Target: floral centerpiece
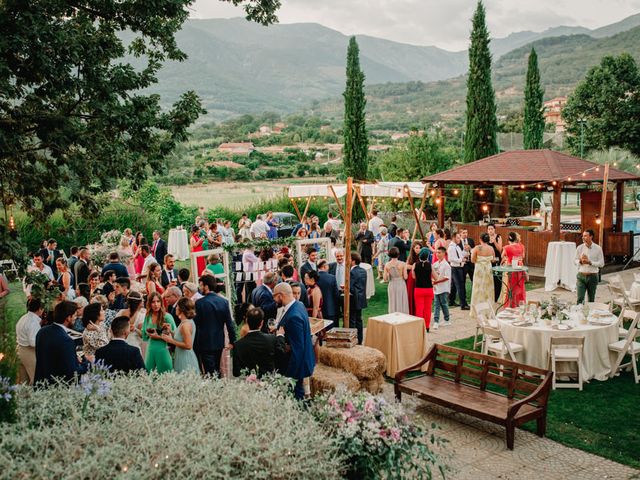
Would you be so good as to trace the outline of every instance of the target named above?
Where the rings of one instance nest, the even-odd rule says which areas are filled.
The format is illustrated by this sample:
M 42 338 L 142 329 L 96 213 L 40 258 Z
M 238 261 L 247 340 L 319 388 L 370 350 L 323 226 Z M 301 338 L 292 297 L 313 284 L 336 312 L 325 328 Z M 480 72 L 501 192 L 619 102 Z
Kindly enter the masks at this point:
M 317 398 L 311 408 L 311 413 L 325 430 L 328 435 L 347 458 L 347 478 L 369 479 L 432 478 L 431 467 L 437 465 L 442 473 L 443 467 L 426 442 L 437 443 L 441 442 L 432 433 L 427 440 L 427 432 L 412 423 L 404 412 L 401 405 L 388 403 L 383 397 L 361 392 L 354 394 L 341 389 L 337 392 Z

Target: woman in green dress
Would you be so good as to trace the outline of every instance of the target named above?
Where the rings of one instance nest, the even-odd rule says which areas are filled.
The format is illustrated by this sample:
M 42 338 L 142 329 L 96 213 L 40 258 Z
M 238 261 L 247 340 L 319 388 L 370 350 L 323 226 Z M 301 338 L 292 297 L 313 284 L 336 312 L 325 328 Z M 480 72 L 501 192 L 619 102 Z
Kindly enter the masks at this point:
M 174 370 L 177 372 L 189 371 L 200 372 L 199 364 L 196 356 L 193 350 L 193 341 L 196 331 L 196 327 L 193 319 L 195 315 L 195 304 L 190 298 L 182 297 L 177 301 L 176 315 L 180 319 L 180 323 L 172 338 L 170 333 L 163 334 L 162 337 L 168 344 L 172 344 L 176 346 L 175 353 Z
M 173 332 L 176 328 L 175 323 L 171 315 L 165 312 L 161 295 L 157 292 L 150 292 L 147 302 L 147 314 L 144 320 L 142 331 L 142 337 L 144 341 L 148 341 L 145 362 L 146 369 L 150 372 L 155 370 L 159 373 L 162 373 L 173 370 L 173 363 L 166 342 L 162 337 L 163 334 Z

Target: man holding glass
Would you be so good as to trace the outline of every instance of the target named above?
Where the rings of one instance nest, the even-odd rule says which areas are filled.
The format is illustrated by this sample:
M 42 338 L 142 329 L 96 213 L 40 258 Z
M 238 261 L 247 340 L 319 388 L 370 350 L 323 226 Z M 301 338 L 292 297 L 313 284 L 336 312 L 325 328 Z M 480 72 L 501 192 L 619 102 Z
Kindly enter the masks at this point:
M 592 229 L 586 229 L 582 235 L 583 243 L 577 247 L 575 262 L 578 267 L 577 280 L 577 303 L 584 303 L 586 292 L 589 302 L 594 302 L 598 281 L 599 273 L 599 269 L 604 266 L 604 257 L 602 248 L 593 241 L 594 233 Z

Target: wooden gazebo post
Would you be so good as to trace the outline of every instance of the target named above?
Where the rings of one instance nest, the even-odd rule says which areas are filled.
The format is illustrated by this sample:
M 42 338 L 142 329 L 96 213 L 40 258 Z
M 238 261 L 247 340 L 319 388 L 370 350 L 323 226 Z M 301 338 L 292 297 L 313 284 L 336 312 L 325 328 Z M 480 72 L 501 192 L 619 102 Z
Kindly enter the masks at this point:
M 623 232 L 624 224 L 623 225 L 624 197 L 624 182 L 616 182 L 616 210 L 615 223 L 617 232 Z
M 439 187 L 439 201 L 437 205 L 438 218 L 439 228 L 441 228 L 444 226 L 445 206 L 445 191 L 443 187 Z
M 562 238 L 560 238 L 561 207 L 561 203 L 562 183 L 558 182 L 554 186 L 553 192 L 552 207 L 552 241 L 558 241 Z
M 345 223 L 344 246 L 345 269 L 344 278 L 344 302 L 343 306 L 344 320 L 343 322 L 344 328 L 349 328 L 350 292 L 351 249 L 352 225 L 353 195 L 353 178 L 347 178 L 346 190 L 346 214 L 344 218 Z
M 507 184 L 500 188 L 502 188 L 502 196 L 503 214 L 506 218 L 506 215 L 509 211 L 510 207 L 509 200 L 509 188 Z

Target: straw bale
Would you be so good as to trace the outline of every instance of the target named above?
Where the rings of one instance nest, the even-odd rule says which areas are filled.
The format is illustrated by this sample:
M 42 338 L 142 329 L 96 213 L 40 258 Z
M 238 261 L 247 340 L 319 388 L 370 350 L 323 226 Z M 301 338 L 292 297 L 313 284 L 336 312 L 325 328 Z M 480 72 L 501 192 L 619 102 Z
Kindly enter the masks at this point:
M 319 348 L 319 362 L 332 367 L 344 370 L 353 374 L 360 380 L 365 380 L 376 379 L 383 374 L 386 368 L 386 359 L 383 353 L 376 349 L 369 347 L 359 345 L 349 349 L 322 347 Z
M 346 371 L 334 368 L 318 363 L 315 367 L 314 372 L 310 380 L 311 392 L 312 396 L 326 392 L 332 392 L 336 390 L 338 386 L 342 385 L 351 391 L 356 392 L 360 389 L 360 383 L 354 375 Z
M 372 394 L 380 394 L 383 390 L 383 386 L 385 382 L 385 378 L 383 374 L 374 379 L 360 380 L 360 389 L 368 392 Z

